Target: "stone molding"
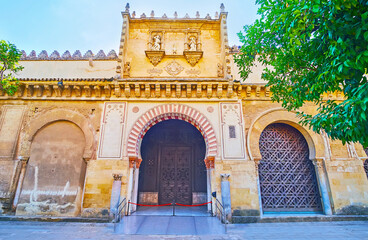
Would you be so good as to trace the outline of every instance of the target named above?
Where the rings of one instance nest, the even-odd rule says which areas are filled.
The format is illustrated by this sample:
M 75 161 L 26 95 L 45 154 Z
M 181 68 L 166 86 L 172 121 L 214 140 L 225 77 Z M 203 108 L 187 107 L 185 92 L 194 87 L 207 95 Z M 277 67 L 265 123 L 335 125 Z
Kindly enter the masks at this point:
M 299 124 L 300 119 L 293 112 L 289 112 L 282 108 L 275 108 L 264 112 L 254 119 L 250 126 L 247 136 L 247 149 L 251 160 L 255 161 L 262 158 L 259 147 L 259 142 L 260 136 L 264 128 L 273 123 L 285 123 L 297 129 L 303 136 L 306 140 L 308 144 L 309 151 L 309 155 L 311 159 L 323 157 L 325 153 L 324 150 L 325 149 L 324 142 L 321 135 L 315 133 L 311 130 L 305 128 Z
M 128 136 L 129 136 L 127 143 L 127 150 L 129 159 L 138 158 L 139 154 L 139 150 L 141 141 L 145 133 L 154 125 L 164 120 L 173 119 L 178 119 L 183 120 L 190 123 L 196 127 L 202 134 L 206 143 L 207 148 L 206 157 L 210 156 L 215 157 L 217 153 L 217 138 L 214 130 L 209 120 L 201 113 L 197 110 L 191 107 L 185 105 L 179 104 L 164 104 L 155 107 L 142 114 L 140 118 L 136 121 L 131 130 Z
M 83 155 L 83 159 L 91 159 L 93 152 L 97 145 L 95 137 L 96 134 L 94 129 L 91 128 L 88 119 L 81 114 L 75 111 L 64 109 L 54 109 L 44 113 L 38 117 L 34 119 L 32 119 L 29 125 L 28 130 L 29 128 L 28 135 L 28 141 L 31 143 L 33 139 L 37 132 L 45 126 L 53 122 L 62 121 L 68 121 L 73 123 L 77 125 L 81 129 L 85 136 L 86 144 Z M 26 149 L 21 149 L 22 157 L 26 158 L 30 156 L 30 144 L 28 144 Z

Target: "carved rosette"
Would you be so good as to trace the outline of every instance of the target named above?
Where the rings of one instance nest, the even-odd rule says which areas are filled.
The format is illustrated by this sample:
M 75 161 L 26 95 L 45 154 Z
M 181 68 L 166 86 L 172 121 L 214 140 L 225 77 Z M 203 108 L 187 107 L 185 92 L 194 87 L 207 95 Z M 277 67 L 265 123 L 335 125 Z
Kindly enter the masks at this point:
M 165 51 L 145 51 L 146 55 L 149 60 L 153 65 L 153 66 L 157 66 L 161 61 L 165 55 Z
M 167 65 L 165 68 L 166 72 L 171 75 L 174 76 L 178 75 L 178 74 L 184 70 L 184 68 L 178 63 L 174 60 L 168 64 Z
M 203 51 L 184 51 L 183 53 L 185 58 L 189 64 L 193 67 L 195 66 L 202 57 L 203 55 Z

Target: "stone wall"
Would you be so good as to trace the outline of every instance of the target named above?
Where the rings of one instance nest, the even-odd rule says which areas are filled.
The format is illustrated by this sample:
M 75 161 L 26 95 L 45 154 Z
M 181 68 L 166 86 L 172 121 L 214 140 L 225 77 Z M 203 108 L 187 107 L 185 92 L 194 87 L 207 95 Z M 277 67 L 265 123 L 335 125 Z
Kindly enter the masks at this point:
M 17 209 L 16 215 L 46 215 L 69 216 L 77 216 L 80 211 L 80 205 L 83 189 L 85 170 L 85 163 L 82 157 L 85 145 L 85 137 L 80 128 L 71 122 L 63 121 L 57 121 L 50 124 L 38 131 L 32 142 L 31 148 L 31 152 Z

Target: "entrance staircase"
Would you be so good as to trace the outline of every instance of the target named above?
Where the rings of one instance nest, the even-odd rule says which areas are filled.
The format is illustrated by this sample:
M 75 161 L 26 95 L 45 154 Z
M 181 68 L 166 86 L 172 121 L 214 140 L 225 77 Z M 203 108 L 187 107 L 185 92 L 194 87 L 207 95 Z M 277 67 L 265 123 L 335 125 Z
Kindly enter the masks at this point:
M 192 208 L 176 206 L 173 213 L 173 207 L 169 206 L 165 207 L 138 207 L 137 211 L 130 215 L 122 218 L 119 223 L 116 224 L 115 229 L 115 233 L 120 234 L 145 235 L 219 235 L 226 234 L 225 226 L 215 217 L 211 216 L 211 214 L 207 212 L 207 207 L 205 206 Z

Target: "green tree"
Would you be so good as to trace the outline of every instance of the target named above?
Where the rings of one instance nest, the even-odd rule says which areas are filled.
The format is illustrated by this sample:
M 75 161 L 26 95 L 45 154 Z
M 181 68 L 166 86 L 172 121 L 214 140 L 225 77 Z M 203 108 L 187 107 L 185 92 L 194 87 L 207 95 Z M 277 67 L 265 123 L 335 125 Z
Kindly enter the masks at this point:
M 259 18 L 251 25 L 244 27 L 244 32 L 237 34 L 243 44 L 238 55 L 234 56 L 240 71 L 242 79 L 246 79 L 257 61 L 265 66 L 262 76 L 273 93 L 272 100 L 282 103 L 283 107 L 290 111 L 296 111 L 303 125 L 309 125 L 314 131 L 320 133 L 322 129 L 333 139 L 340 139 L 343 143 L 350 142 L 360 142 L 363 146 L 368 147 L 368 85 L 367 81 L 368 55 L 368 0 L 255 0 L 260 6 L 258 10 Z M 318 114 L 310 115 L 299 110 L 307 102 L 314 102 L 318 107 Z M 323 100 L 323 94 L 341 91 L 345 97 L 345 101 Z
M 0 90 L 4 91 L 8 94 L 13 96 L 16 91 L 19 83 L 18 79 L 13 75 L 24 68 L 17 63 L 22 55 L 21 51 L 17 49 L 15 45 L 0 39 Z

